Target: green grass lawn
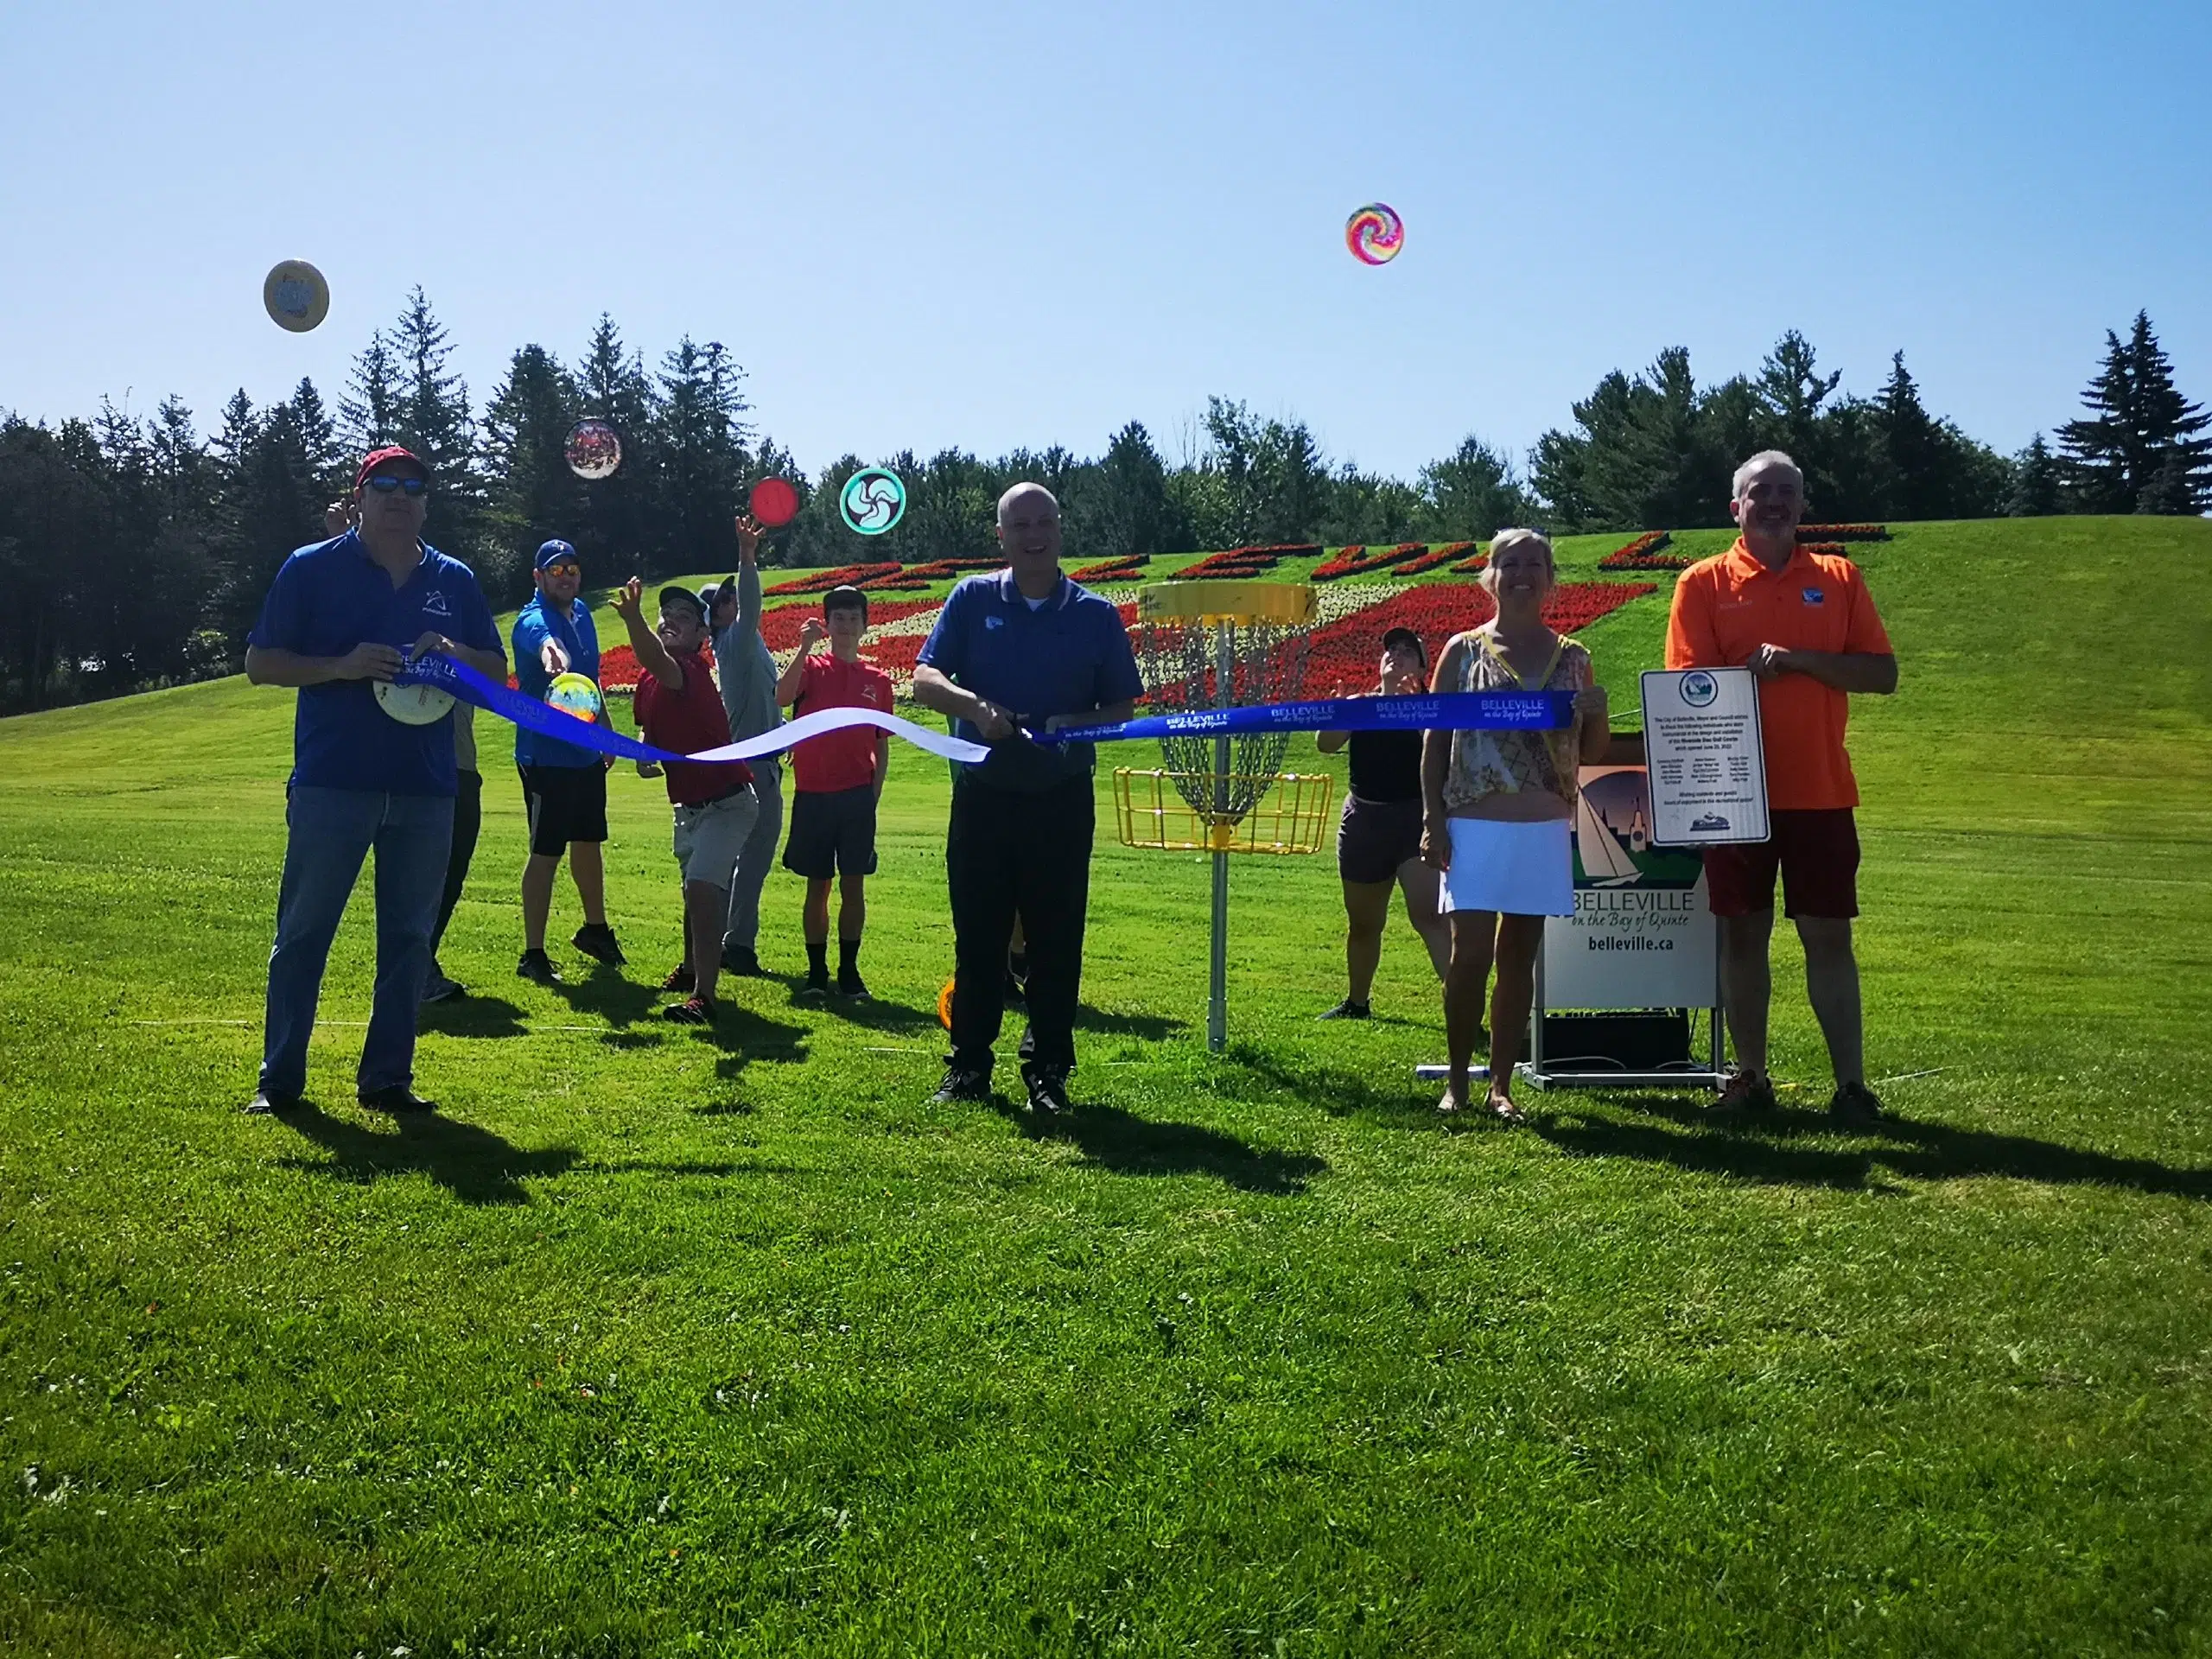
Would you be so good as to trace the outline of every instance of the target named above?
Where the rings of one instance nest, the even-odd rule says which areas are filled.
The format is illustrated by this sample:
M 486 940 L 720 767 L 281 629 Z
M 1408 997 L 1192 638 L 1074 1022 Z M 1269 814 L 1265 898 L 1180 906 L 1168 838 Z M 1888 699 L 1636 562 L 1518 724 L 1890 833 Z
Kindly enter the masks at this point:
M 1074 1119 L 1041 1130 L 1012 1110 L 927 1106 L 944 1050 L 932 1006 L 951 958 L 940 867 L 947 768 L 897 748 L 864 967 L 880 1000 L 865 1014 L 793 1007 L 791 981 L 739 982 L 719 1033 L 664 1026 L 651 988 L 678 950 L 664 798 L 618 769 L 608 884 L 632 965 L 547 990 L 517 980 L 519 791 L 489 738 L 486 835 L 443 962 L 474 994 L 430 1012 L 417 1071 L 441 1116 L 401 1126 L 355 1109 L 351 1087 L 372 960 L 365 899 L 340 936 L 299 1121 L 246 1120 L 281 848 L 291 700 L 230 680 L 0 724 L 0 1652 L 82 1656 L 777 1654 L 2202 1653 L 2212 1649 L 2212 525 L 2165 520 L 1909 525 L 1859 556 L 1903 658 L 1903 690 L 1854 715 L 1866 851 L 1861 941 L 1874 1073 L 1898 1117 L 1879 1135 L 1829 1132 L 1825 1072 L 1788 943 L 1777 949 L 1777 1067 L 1794 1108 L 1756 1133 L 1713 1126 L 1688 1097 L 1536 1095 L 1529 1131 L 1444 1133 L 1411 1067 L 1441 1055 L 1435 995 L 1402 923 L 1390 938 L 1372 1025 L 1315 1025 L 1341 990 L 1339 899 L 1327 857 L 1236 866 L 1230 1053 L 1204 1048 L 1205 868 L 1198 858 L 1099 849 Z M 1659 650 L 1663 590 L 1586 633 L 1619 703 Z M 798 971 L 798 885 L 777 872 L 763 954 Z M 1620 536 L 1563 550 L 1580 576 Z

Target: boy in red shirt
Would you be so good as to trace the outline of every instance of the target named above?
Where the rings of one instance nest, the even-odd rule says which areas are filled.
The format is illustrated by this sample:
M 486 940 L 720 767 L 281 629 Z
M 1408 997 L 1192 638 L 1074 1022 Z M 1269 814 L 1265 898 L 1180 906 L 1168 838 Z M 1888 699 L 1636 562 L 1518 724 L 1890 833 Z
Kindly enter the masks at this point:
M 840 876 L 838 994 L 862 1001 L 868 995 L 856 967 L 865 916 L 864 879 L 875 871 L 875 814 L 887 772 L 889 734 L 865 727 L 855 727 L 803 741 L 791 750 L 794 792 L 784 865 L 808 881 L 803 922 L 810 965 L 803 998 L 823 998 L 830 989 L 827 966 L 830 894 L 833 875 Z M 857 587 L 840 586 L 823 596 L 823 619 L 804 623 L 798 653 L 779 679 L 776 700 L 796 717 L 828 709 L 857 707 L 891 711 L 893 683 L 884 671 L 860 658 L 859 649 L 867 627 L 868 598 Z M 824 654 L 813 649 L 826 637 L 831 648 Z
M 664 982 L 664 989 L 690 993 L 685 1001 L 664 1009 L 665 1018 L 682 1024 L 711 1024 L 717 1011 L 714 995 L 721 962 L 721 940 L 733 876 L 760 810 L 749 767 L 741 762 L 669 762 L 664 770 L 674 818 L 674 853 L 683 874 L 685 960 Z M 612 597 L 613 607 L 624 623 L 641 671 L 632 706 L 644 741 L 683 754 L 728 745 L 731 741 L 727 715 L 703 654 L 709 607 L 698 594 L 674 584 L 659 589 L 658 630 L 647 630 L 641 615 L 642 581 L 634 576 Z M 652 775 L 641 760 L 639 772 Z

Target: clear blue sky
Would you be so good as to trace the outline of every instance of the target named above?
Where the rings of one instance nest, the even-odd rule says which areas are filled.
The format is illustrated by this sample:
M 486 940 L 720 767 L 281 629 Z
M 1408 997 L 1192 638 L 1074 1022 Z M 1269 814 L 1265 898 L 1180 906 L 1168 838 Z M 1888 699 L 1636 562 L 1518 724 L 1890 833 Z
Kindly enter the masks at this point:
M 448 326 L 480 408 L 513 346 L 532 340 L 572 358 L 602 308 L 652 360 L 683 332 L 734 348 L 764 426 L 815 469 L 842 454 L 1062 443 L 1086 454 L 1134 416 L 1173 454 L 1211 392 L 1306 419 L 1333 455 L 1406 474 L 1471 431 L 1521 451 L 1607 371 L 1685 344 L 1702 381 L 1752 367 L 1784 327 L 1801 327 L 1849 387 L 1871 391 L 1902 346 L 1932 407 L 2006 450 L 2072 413 L 2108 328 L 2148 307 L 2190 395 L 2212 402 L 2212 8 L 2203 1 L 1720 3 L 1717 0 L 1315 3 L 658 3 L 346 7 L 211 4 L 11 5 L 0 28 L 0 407 L 49 418 L 181 392 L 207 426 L 233 387 L 264 400 L 308 374 L 334 392 L 352 355 L 419 281 Z M 286 256 L 315 261 L 334 290 L 328 321 L 304 338 L 280 333 L 260 310 L 262 274 Z M 1345 214 L 1378 198 L 1404 215 L 1408 248 L 1393 266 L 1363 269 L 1343 248 Z

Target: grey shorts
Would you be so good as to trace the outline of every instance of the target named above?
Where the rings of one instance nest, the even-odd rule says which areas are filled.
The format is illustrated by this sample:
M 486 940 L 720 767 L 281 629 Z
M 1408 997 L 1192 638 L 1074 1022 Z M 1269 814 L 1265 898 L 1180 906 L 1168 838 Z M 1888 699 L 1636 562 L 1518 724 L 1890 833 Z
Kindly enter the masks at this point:
M 760 811 L 759 798 L 751 784 L 734 793 L 697 806 L 674 806 L 673 851 L 687 884 L 703 883 L 726 891 L 730 888 L 746 842 Z

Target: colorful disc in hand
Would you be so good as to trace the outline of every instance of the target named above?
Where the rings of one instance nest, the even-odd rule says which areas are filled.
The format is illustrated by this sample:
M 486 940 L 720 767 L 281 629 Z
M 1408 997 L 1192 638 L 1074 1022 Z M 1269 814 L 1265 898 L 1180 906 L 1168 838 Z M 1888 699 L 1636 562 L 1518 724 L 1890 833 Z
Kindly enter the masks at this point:
M 330 302 L 329 287 L 316 267 L 302 260 L 284 260 L 271 268 L 264 282 L 264 306 L 272 321 L 290 332 L 306 332 L 315 328 L 326 318 Z
M 571 471 L 580 478 L 594 482 L 611 477 L 620 466 L 623 450 L 616 429 L 605 420 L 588 419 L 573 426 L 564 442 L 564 458 Z
M 381 681 L 374 683 L 374 693 L 378 704 L 386 715 L 400 722 L 414 726 L 428 725 L 445 716 L 455 702 L 452 694 L 438 687 L 421 683 L 404 684 Z
M 848 527 L 859 534 L 873 536 L 887 532 L 900 520 L 906 503 L 906 493 L 898 474 L 882 467 L 868 467 L 855 473 L 846 481 L 839 495 L 840 513 Z
M 772 529 L 788 524 L 796 518 L 800 509 L 798 492 L 788 480 L 779 477 L 766 477 L 756 483 L 750 493 L 749 509 L 752 516 L 762 526 Z
M 1348 249 L 1364 264 L 1376 266 L 1389 262 L 1402 251 L 1404 236 L 1403 224 L 1394 209 L 1382 203 L 1372 203 L 1357 209 L 1347 220 L 1344 237 Z
M 566 671 L 551 678 L 544 700 L 549 706 L 591 724 L 604 721 L 606 711 L 602 691 L 597 683 L 587 676 Z

